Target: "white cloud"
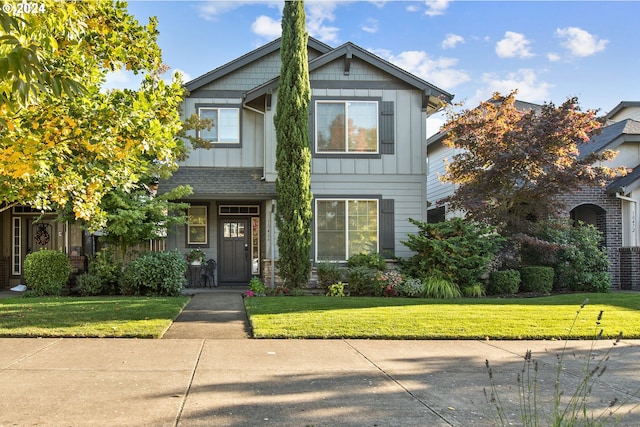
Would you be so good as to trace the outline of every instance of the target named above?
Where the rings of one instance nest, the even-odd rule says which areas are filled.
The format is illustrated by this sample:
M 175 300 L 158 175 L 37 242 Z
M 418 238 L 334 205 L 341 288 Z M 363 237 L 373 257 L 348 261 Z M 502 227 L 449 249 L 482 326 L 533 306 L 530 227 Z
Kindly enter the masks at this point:
M 497 55 L 502 58 L 509 58 L 513 57 L 526 58 L 533 56 L 533 55 L 529 49 L 530 41 L 526 39 L 524 35 L 516 32 L 507 31 L 503 39 L 497 42 L 495 49 Z
M 425 14 L 429 16 L 435 16 L 444 14 L 445 10 L 447 9 L 449 4 L 452 0 L 425 0 L 425 4 L 427 7 Z
M 458 64 L 458 59 L 443 57 L 433 60 L 425 51 L 406 51 L 396 55 L 384 50 L 373 51 L 376 54 L 405 70 L 445 90 L 449 90 L 460 84 L 464 83 L 470 80 L 470 76 L 466 71 L 454 68 Z
M 523 101 L 538 103 L 542 103 L 549 100 L 550 94 L 550 89 L 554 86 L 544 81 L 539 81 L 535 72 L 530 69 L 521 69 L 515 72 L 509 73 L 505 76 L 501 76 L 491 73 L 485 73 L 482 78 L 483 87 L 477 90 L 473 98 L 469 100 L 469 106 L 476 106 L 479 102 L 488 100 L 496 91 L 505 95 L 514 90 L 518 90 L 516 98 Z
M 367 20 L 367 24 L 361 26 L 361 29 L 366 32 L 371 33 L 377 33 L 378 31 L 378 21 L 375 19 L 371 18 Z
M 609 40 L 600 39 L 586 31 L 577 27 L 566 27 L 568 28 L 557 29 L 555 33 L 557 37 L 562 39 L 561 45 L 565 48 L 568 49 L 571 55 L 579 57 L 587 57 L 604 50 Z
M 334 12 L 339 2 L 335 1 L 315 1 L 306 3 L 307 26 L 307 30 L 310 35 L 326 43 L 335 43 L 339 40 L 338 36 L 339 28 L 326 25 L 325 22 L 333 22 L 335 18 Z
M 200 17 L 201 17 L 207 20 L 215 21 L 221 15 L 241 7 L 256 4 L 266 4 L 281 8 L 283 2 L 275 0 L 264 0 L 260 1 L 252 0 L 238 0 L 230 1 L 210 0 L 202 3 L 198 8 Z
M 262 37 L 269 38 L 276 38 L 280 37 L 282 30 L 280 21 L 271 18 L 263 15 L 264 16 L 260 16 L 252 23 L 251 28 L 254 33 Z
M 462 36 L 455 34 L 449 33 L 443 41 L 441 45 L 443 49 L 446 49 L 455 48 L 457 44 L 466 42 L 465 41 L 465 40 Z
M 561 58 L 559 54 L 551 52 L 547 54 L 547 57 L 550 62 L 557 62 L 561 60 Z

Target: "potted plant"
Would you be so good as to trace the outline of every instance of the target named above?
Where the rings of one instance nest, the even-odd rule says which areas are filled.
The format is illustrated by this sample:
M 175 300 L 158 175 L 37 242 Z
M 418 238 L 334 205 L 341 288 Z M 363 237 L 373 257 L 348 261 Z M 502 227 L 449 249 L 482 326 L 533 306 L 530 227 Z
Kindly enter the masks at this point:
M 185 256 L 186 260 L 192 265 L 201 265 L 201 264 L 205 258 L 206 254 L 201 249 L 197 248 L 193 249 L 191 249 Z

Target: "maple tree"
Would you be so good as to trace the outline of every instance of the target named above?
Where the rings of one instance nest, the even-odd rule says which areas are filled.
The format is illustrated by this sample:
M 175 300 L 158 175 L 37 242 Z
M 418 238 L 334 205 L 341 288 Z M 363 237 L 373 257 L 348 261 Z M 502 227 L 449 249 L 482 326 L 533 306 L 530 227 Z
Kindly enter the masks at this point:
M 106 223 L 106 214 L 99 205 L 105 194 L 114 189 L 129 191 L 143 178 L 153 176 L 167 177 L 177 166 L 176 160 L 185 153 L 184 141 L 177 137 L 183 129 L 178 111 L 185 92 L 178 77 L 168 84 L 158 77 L 163 70 L 155 17 L 142 26 L 127 12 L 126 3 L 117 1 L 67 2 L 45 0 L 38 11 L 18 15 L 10 6 L 0 11 L 0 22 L 3 32 L 0 42 L 0 212 L 20 203 L 42 210 L 71 210 L 75 218 L 83 220 L 94 230 Z M 124 69 L 145 75 L 139 90 L 101 90 L 108 71 Z
M 492 99 L 481 103 L 479 107 L 450 114 L 444 129 L 447 133 L 444 144 L 457 150 L 441 179 L 457 185 L 454 194 L 443 200 L 453 208 L 464 211 L 469 218 L 495 225 L 505 234 L 527 232 L 533 220 L 554 217 L 563 203 L 562 195 L 586 185 L 601 186 L 625 170 L 606 167 L 601 163 L 613 159 L 617 153 L 610 150 L 580 156 L 579 148 L 600 131 L 602 124 L 593 110 L 581 111 L 576 98 L 570 98 L 557 107 L 552 103 L 545 103 L 538 109 L 519 110 L 516 106 L 515 91 L 506 96 L 496 93 Z

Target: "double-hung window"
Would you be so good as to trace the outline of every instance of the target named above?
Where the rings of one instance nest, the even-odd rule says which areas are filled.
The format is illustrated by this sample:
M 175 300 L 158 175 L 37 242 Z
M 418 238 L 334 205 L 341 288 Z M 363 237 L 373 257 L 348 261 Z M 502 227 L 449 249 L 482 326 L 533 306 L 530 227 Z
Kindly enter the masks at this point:
M 207 206 L 192 206 L 188 209 L 187 216 L 188 214 L 187 227 L 187 244 L 192 245 L 196 244 L 199 245 L 206 245 L 208 242 L 207 238 L 208 234 L 207 213 Z
M 208 107 L 198 106 L 198 116 L 203 119 L 211 119 L 213 123 L 210 129 L 203 129 L 199 131 L 199 137 L 208 141 L 215 143 L 240 143 L 240 112 L 238 108 Z
M 340 154 L 344 153 L 355 154 L 377 154 L 379 150 L 379 144 L 378 101 L 373 101 L 315 100 L 315 129 L 316 153 L 325 154 Z
M 316 199 L 316 255 L 317 261 L 345 261 L 354 255 L 361 253 L 377 253 L 379 249 L 379 238 L 378 199 Z

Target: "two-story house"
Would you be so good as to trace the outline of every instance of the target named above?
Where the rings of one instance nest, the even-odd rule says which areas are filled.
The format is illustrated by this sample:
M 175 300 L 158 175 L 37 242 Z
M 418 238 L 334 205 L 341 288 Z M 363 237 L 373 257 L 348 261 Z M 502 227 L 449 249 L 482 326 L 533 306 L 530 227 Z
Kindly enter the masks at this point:
M 345 261 L 352 255 L 365 251 L 405 257 L 411 254 L 400 242 L 417 229 L 406 219 L 426 220 L 426 118 L 452 100 L 452 95 L 351 43 L 334 48 L 309 37 L 308 49 L 311 101 L 310 105 L 311 185 L 313 196 L 313 238 L 310 256 L 314 263 L 325 261 Z M 201 131 L 200 136 L 212 142 L 213 149 L 192 149 L 189 157 L 169 181 L 161 183 L 161 189 L 186 184 L 193 186 L 194 192 L 187 200 L 190 204 L 188 225 L 169 231 L 167 247 L 186 251 L 197 246 L 218 262 L 218 283 L 223 285 L 246 284 L 252 275 L 259 275 L 269 284 L 274 283 L 278 254 L 276 240 L 278 231 L 275 226 L 276 180 L 275 157 L 277 140 L 273 120 L 278 100 L 281 42 L 279 38 L 187 83 L 189 94 L 184 103 L 184 117 L 194 114 L 215 120 L 213 129 Z

